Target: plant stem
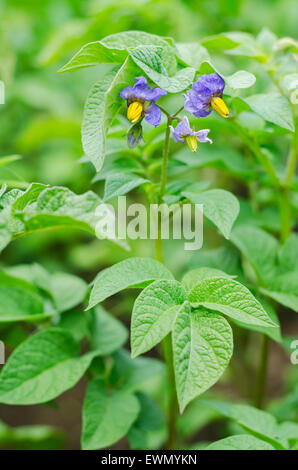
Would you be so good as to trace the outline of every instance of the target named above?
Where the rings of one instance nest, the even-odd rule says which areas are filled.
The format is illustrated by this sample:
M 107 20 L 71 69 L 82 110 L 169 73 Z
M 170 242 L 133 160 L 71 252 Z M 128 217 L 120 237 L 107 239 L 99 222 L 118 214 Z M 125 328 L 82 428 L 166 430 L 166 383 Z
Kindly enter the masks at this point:
M 280 235 L 281 243 L 285 243 L 290 234 L 291 230 L 291 207 L 290 192 L 290 188 L 297 164 L 297 159 L 298 153 L 297 149 L 298 141 L 298 131 L 296 126 L 295 132 L 293 135 L 292 141 L 287 161 L 284 180 L 279 193 L 279 200 L 280 222 Z
M 173 118 L 177 118 L 177 116 L 180 112 L 184 110 L 184 106 L 185 105 L 181 106 L 178 110 L 173 116 Z
M 165 139 L 163 153 L 163 160 L 162 164 L 161 177 L 159 195 L 159 203 L 161 203 L 165 192 L 167 180 L 167 168 L 169 149 L 170 131 L 170 127 L 172 120 L 171 116 L 168 116 L 167 123 Z M 156 241 L 155 247 L 156 253 L 156 259 L 161 262 L 163 262 L 162 242 L 161 235 L 161 215 L 159 212 L 158 229 L 158 237 Z
M 262 341 L 261 348 L 259 365 L 256 382 L 257 384 L 255 398 L 255 406 L 258 408 L 263 408 L 266 388 L 266 382 L 268 365 L 269 347 L 269 337 L 263 334 L 262 337 Z
M 281 187 L 279 193 L 279 203 L 280 225 L 280 240 L 282 244 L 286 241 L 290 234 L 291 230 L 291 213 L 290 196 L 290 192 L 288 187 Z
M 262 151 L 255 139 L 251 136 L 249 134 L 246 130 L 235 121 L 232 121 L 236 130 L 238 134 L 242 139 L 251 151 L 255 156 L 266 172 L 271 181 L 271 182 L 274 187 L 279 187 L 280 183 L 279 179 L 277 175 L 274 167 L 272 163 L 268 157 L 267 154 Z
M 163 352 L 166 365 L 167 373 L 168 406 L 168 434 L 167 449 L 170 450 L 174 448 L 176 435 L 176 427 L 178 412 L 178 405 L 175 384 L 175 379 L 173 363 L 173 354 L 171 337 L 171 333 L 162 341 L 163 348 Z M 159 196 L 159 203 L 161 203 L 165 192 L 167 180 L 167 167 L 169 151 L 170 131 L 170 127 L 172 120 L 171 116 L 168 115 L 166 132 L 163 153 L 163 158 L 161 176 Z M 158 238 L 155 245 L 156 255 L 156 259 L 161 262 L 163 262 L 163 257 L 161 233 L 161 215 L 159 212 L 158 227 Z
M 293 176 L 294 176 L 297 164 L 298 150 L 297 151 L 298 141 L 298 125 L 296 125 L 295 132 L 293 136 L 290 150 L 287 162 L 285 174 L 285 181 L 284 181 L 286 186 L 290 186 Z

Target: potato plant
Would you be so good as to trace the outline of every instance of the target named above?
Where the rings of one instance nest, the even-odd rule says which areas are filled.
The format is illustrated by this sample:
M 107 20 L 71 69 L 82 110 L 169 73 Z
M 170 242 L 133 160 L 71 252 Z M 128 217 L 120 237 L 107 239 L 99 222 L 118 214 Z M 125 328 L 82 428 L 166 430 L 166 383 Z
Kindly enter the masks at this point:
M 134 241 L 110 236 L 110 243 L 120 250 L 128 250 L 122 260 L 101 269 L 90 283 L 76 275 L 48 270 L 40 263 L 3 266 L 0 275 L 0 335 L 5 344 L 18 337 L 0 375 L 0 403 L 8 405 L 53 405 L 59 396 L 76 385 L 84 377 L 87 384 L 82 409 L 81 449 L 107 449 L 126 437 L 131 449 L 224 449 L 289 450 L 298 446 L 297 390 L 266 411 L 266 373 L 271 343 L 290 344 L 281 331 L 285 312 L 295 316 L 298 310 L 298 238 L 296 233 L 298 200 L 296 171 L 298 130 L 295 88 L 297 84 L 297 43 L 289 38 L 278 38 L 265 28 L 256 38 L 248 33 L 230 32 L 206 37 L 195 43 L 185 43 L 140 31 L 116 33 L 85 45 L 60 69 L 61 74 L 101 65 L 98 80 L 87 93 L 81 129 L 83 151 L 82 164 L 95 169 L 92 183 L 105 185 L 102 198 L 92 190 L 79 194 L 66 187 L 35 183 L 21 189 L 2 186 L 0 193 L 0 247 L 2 251 L 14 240 L 50 229 L 77 229 L 98 237 L 98 207 L 127 194 L 150 205 L 163 203 L 169 207 L 202 204 L 207 235 L 215 238 L 219 244 L 213 249 L 203 248 L 189 255 L 188 268 L 175 272 L 171 258 L 181 256 L 174 248 L 168 258 L 167 243 L 161 238 L 162 220 L 159 216 L 156 241 L 146 240 L 146 256 L 134 255 Z M 225 438 L 213 442 L 192 444 L 194 437 L 204 425 L 223 418 L 228 422 Z M 125 299 L 129 296 L 134 300 L 128 323 L 109 312 L 109 299 Z M 18 442 L 18 432 L 3 424 L 0 428 L 0 443 Z M 234 382 L 240 388 L 238 400 L 229 399 L 219 385 Z M 47 440 L 62 441 L 59 432 L 44 428 L 44 441 L 30 445 L 46 446 Z M 211 167 L 223 175 L 221 187 L 214 185 L 205 171 Z M 250 337 L 257 338 L 258 350 L 247 359 L 245 352 Z M 239 198 L 226 188 L 228 180 L 232 182 Z M 230 62 L 217 61 L 218 52 Z M 10 158 L 0 160 L 0 165 L 10 164 Z M 119 310 L 128 309 L 124 301 Z M 249 70 L 242 70 L 243 61 Z

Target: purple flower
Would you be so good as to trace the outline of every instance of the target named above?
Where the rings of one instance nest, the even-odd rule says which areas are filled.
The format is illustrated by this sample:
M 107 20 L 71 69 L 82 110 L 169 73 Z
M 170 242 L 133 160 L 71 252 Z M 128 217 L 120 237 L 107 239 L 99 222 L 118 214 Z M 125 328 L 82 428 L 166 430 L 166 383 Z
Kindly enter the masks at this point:
M 142 133 L 142 126 L 140 123 L 136 123 L 130 128 L 127 134 L 127 144 L 129 148 L 133 148 L 137 146 L 140 142 L 141 141 L 143 136 Z
M 170 126 L 175 142 L 186 142 L 191 151 L 194 152 L 197 150 L 198 145 L 197 141 L 204 142 L 202 143 L 208 142 L 212 143 L 212 140 L 207 137 L 210 130 L 206 129 L 197 131 L 193 131 L 190 127 L 188 118 L 185 115 L 182 120 L 178 124 L 175 129 L 171 126 Z
M 124 88 L 120 93 L 120 98 L 126 99 L 128 107 L 127 113 L 127 117 L 132 123 L 136 123 L 143 115 L 147 122 L 156 127 L 160 124 L 161 116 L 161 112 L 159 108 L 154 102 L 168 93 L 164 90 L 157 87 L 152 88 L 148 86 L 146 78 L 142 76 L 134 79 L 135 85 Z
M 192 85 L 192 89 L 187 92 L 185 99 L 184 108 L 197 117 L 204 117 L 210 114 L 212 108 L 216 111 L 223 117 L 228 117 L 229 111 L 226 105 L 222 99 L 222 96 L 225 85 L 224 81 L 217 73 L 207 74 L 203 75 Z

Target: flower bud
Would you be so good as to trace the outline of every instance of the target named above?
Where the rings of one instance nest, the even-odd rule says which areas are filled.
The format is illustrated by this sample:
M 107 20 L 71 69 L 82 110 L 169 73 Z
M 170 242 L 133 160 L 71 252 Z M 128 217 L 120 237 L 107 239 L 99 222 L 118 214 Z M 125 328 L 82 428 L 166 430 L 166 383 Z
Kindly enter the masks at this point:
M 142 134 L 142 127 L 140 123 L 137 123 L 130 128 L 127 134 L 127 144 L 129 148 L 133 148 L 137 146 L 141 140 L 143 135 Z

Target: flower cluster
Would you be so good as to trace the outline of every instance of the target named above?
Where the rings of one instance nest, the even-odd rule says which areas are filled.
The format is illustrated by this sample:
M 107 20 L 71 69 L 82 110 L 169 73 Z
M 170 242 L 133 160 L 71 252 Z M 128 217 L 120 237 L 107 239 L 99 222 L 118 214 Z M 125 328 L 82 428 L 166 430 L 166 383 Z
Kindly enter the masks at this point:
M 143 118 L 150 124 L 156 127 L 160 124 L 161 118 L 161 110 L 156 103 L 158 99 L 167 94 L 167 92 L 161 88 L 148 86 L 146 78 L 142 76 L 134 79 L 136 85 L 126 87 L 120 92 L 120 96 L 127 101 L 127 117 L 133 125 L 138 123 L 137 132 L 137 137 L 134 127 L 128 136 L 128 143 L 132 146 L 137 145 L 141 138 L 139 131 L 140 120 Z M 184 109 L 198 118 L 208 116 L 213 109 L 226 119 L 229 115 L 229 111 L 222 97 L 225 84 L 224 80 L 216 73 L 200 76 L 198 80 L 192 84 L 192 89 L 187 91 L 185 95 Z M 209 130 L 207 129 L 196 131 L 190 127 L 188 118 L 185 115 L 182 120 L 177 117 L 174 118 L 179 121 L 176 127 L 170 126 L 175 142 L 185 142 L 193 153 L 196 151 L 198 146 L 198 142 L 213 142 L 207 137 Z

